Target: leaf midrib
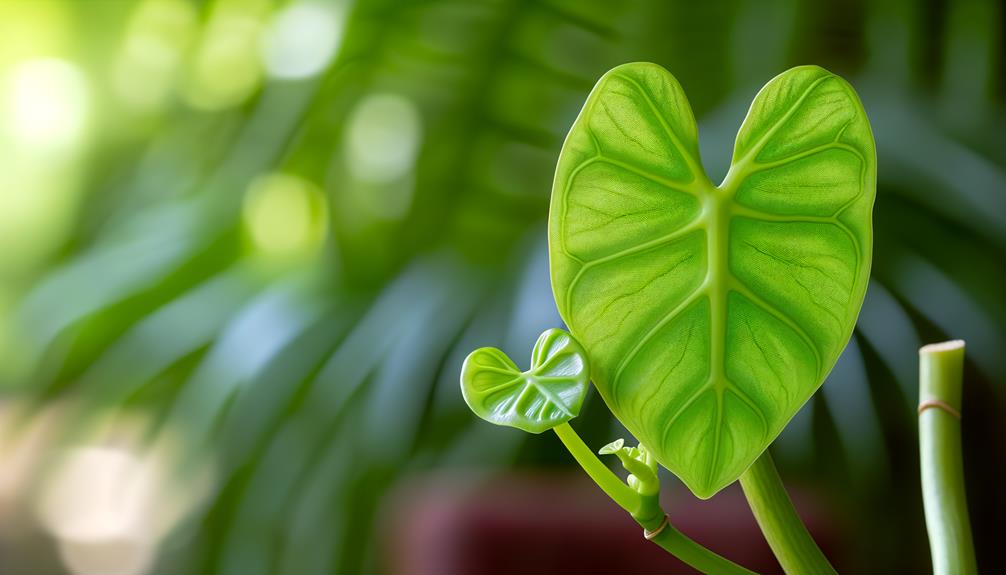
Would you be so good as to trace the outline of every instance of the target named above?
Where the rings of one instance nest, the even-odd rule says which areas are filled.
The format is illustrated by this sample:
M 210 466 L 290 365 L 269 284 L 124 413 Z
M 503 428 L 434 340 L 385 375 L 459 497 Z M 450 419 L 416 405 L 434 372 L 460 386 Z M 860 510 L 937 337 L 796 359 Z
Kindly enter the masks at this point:
M 668 431 L 677 419 L 697 398 L 710 389 L 715 391 L 717 404 L 712 453 L 706 483 L 714 481 L 712 475 L 717 467 L 722 436 L 725 393 L 730 390 L 757 415 L 763 424 L 765 435 L 770 433 L 767 415 L 726 373 L 725 353 L 727 320 L 726 316 L 728 297 L 732 290 L 755 306 L 787 325 L 810 349 L 816 360 L 815 372 L 819 375 L 823 360 L 816 343 L 802 327 L 786 313 L 760 296 L 752 299 L 753 290 L 731 271 L 729 264 L 729 230 L 731 221 L 736 217 L 747 217 L 771 222 L 776 217 L 736 204 L 735 197 L 740 183 L 761 167 L 753 162 L 739 172 L 733 169 L 722 186 L 715 186 L 699 177 L 689 187 L 696 188 L 703 207 L 696 218 L 664 237 L 679 237 L 677 231 L 701 229 L 705 232 L 707 241 L 707 261 L 705 277 L 700 285 L 635 343 L 617 367 L 611 383 L 613 399 L 618 402 L 615 390 L 624 370 L 646 344 L 657 332 L 703 297 L 708 298 L 710 321 L 710 360 L 707 378 L 669 419 Z M 852 236 L 850 230 L 836 216 L 813 218 L 797 216 L 784 220 L 795 222 L 829 223 L 838 227 L 846 234 Z M 753 158 L 768 139 L 764 139 L 749 153 Z M 780 125 L 798 108 L 798 104 L 779 120 Z

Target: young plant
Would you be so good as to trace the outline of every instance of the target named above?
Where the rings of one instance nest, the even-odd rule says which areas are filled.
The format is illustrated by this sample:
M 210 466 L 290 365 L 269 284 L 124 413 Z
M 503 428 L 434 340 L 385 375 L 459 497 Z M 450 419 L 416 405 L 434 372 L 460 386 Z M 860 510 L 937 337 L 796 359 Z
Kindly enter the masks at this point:
M 660 507 L 656 462 L 643 445 L 628 449 L 620 439 L 601 448 L 600 453 L 616 455 L 630 474 L 625 484 L 599 460 L 566 422 L 578 415 L 589 386 L 589 366 L 584 350 L 567 332 L 552 328 L 541 335 L 533 348 L 530 368 L 523 372 L 501 351 L 495 348 L 481 348 L 471 353 L 464 362 L 461 375 L 462 393 L 467 403 L 478 416 L 494 424 L 514 427 L 534 434 L 552 429 L 591 478 L 644 528 L 644 536 L 700 571 L 730 575 L 750 574 L 751 572 L 708 550 L 688 538 L 668 524 L 667 517 Z
M 695 120 L 683 90 L 672 75 L 656 64 L 632 63 L 608 71 L 595 86 L 568 135 L 558 161 L 549 216 L 549 246 L 552 289 L 560 313 L 572 335 L 551 329 L 538 340 L 529 371 L 522 372 L 499 350 L 479 349 L 466 360 L 461 379 L 464 396 L 475 413 L 494 423 L 514 426 L 534 433 L 553 428 L 586 472 L 654 538 L 683 537 L 669 526 L 657 503 L 656 464 L 676 474 L 696 496 L 707 499 L 738 478 L 767 540 L 787 573 L 834 573 L 798 517 L 765 450 L 822 383 L 851 337 L 870 275 L 876 170 L 875 147 L 867 117 L 854 90 L 842 79 L 816 66 L 795 67 L 771 80 L 755 98 L 737 136 L 731 167 L 721 184 L 714 186 L 701 165 Z M 626 486 L 601 465 L 567 424 L 579 412 L 590 377 L 612 413 L 641 443 L 628 449 L 620 439 L 600 451 L 616 455 L 631 475 Z M 731 573 L 743 569 L 688 541 L 684 546 L 663 546 L 706 573 Z
M 549 218 L 550 261 L 553 292 L 560 314 L 590 356 L 595 386 L 616 417 L 651 450 L 659 463 L 677 475 L 698 496 L 706 499 L 737 479 L 756 460 L 821 384 L 851 336 L 869 278 L 872 249 L 871 213 L 875 194 L 875 150 L 867 118 L 852 88 L 840 78 L 816 66 L 793 68 L 770 81 L 756 97 L 739 132 L 729 172 L 721 185 L 713 185 L 700 164 L 695 120 L 679 83 L 665 70 L 653 64 L 629 64 L 612 69 L 598 82 L 571 130 L 559 158 Z

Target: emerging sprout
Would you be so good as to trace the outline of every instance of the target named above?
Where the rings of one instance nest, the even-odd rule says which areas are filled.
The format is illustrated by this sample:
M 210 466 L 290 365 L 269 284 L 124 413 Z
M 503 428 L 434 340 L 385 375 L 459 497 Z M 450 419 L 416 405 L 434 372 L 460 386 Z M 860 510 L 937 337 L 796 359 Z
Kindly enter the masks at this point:
M 624 440 L 620 438 L 606 445 L 599 450 L 599 454 L 604 455 L 610 455 L 615 454 L 623 448 L 624 444 Z
M 657 462 L 644 445 L 640 444 L 636 447 L 625 447 L 623 439 L 620 438 L 602 447 L 598 452 L 602 455 L 616 455 L 624 467 L 630 474 L 627 479 L 629 486 L 642 496 L 654 496 L 659 493 L 659 482 L 657 474 Z

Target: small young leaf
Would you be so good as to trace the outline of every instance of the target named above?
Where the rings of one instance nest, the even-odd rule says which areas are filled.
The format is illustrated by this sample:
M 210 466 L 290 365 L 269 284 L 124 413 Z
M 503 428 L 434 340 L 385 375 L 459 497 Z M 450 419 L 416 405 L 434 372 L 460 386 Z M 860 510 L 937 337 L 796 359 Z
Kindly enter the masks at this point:
M 619 438 L 602 447 L 599 451 L 599 454 L 604 455 L 608 455 L 615 454 L 619 451 L 624 447 L 624 439 Z
M 464 362 L 461 375 L 461 386 L 464 399 L 475 414 L 494 424 L 515 427 L 531 433 L 540 433 L 576 417 L 579 413 L 589 385 L 589 368 L 585 353 L 579 343 L 563 330 L 550 329 L 540 336 L 533 350 L 530 370 L 522 372 L 501 350 L 494 348 L 481 348 L 471 353 Z
M 849 339 L 864 296 L 870 270 L 876 170 L 874 143 L 865 113 L 853 89 L 840 78 L 814 65 L 794 68 L 773 79 L 757 95 L 737 137 L 731 168 L 720 187 L 712 184 L 701 166 L 695 120 L 682 88 L 666 70 L 653 64 L 637 63 L 616 67 L 599 80 L 565 141 L 556 172 L 549 219 L 550 264 L 553 291 L 561 315 L 591 357 L 595 385 L 613 413 L 661 464 L 680 477 L 697 496 L 709 497 L 736 479 L 766 448 L 823 381 Z

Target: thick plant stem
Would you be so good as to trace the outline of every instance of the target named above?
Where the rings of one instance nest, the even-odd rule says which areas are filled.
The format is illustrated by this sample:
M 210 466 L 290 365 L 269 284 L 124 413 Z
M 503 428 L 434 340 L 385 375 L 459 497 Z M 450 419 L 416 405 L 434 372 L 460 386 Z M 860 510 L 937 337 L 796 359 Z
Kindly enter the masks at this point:
M 934 575 L 965 575 L 977 573 L 976 560 L 966 502 L 962 456 L 960 418 L 962 401 L 962 377 L 964 353 L 964 341 L 958 340 L 924 346 L 920 350 L 920 389 L 919 422 L 921 475 L 924 507 Z
M 687 537 L 667 522 L 666 515 L 660 507 L 657 495 L 644 496 L 634 490 L 626 484 L 596 457 L 593 452 L 566 422 L 553 428 L 559 438 L 584 470 L 605 493 L 632 516 L 643 529 L 646 537 L 659 546 L 693 568 L 710 575 L 757 575 L 752 572 L 709 550 Z
M 834 570 L 809 533 L 797 513 L 784 487 L 770 456 L 766 450 L 740 478 L 741 486 L 758 523 L 777 559 L 787 574 L 835 574 Z

